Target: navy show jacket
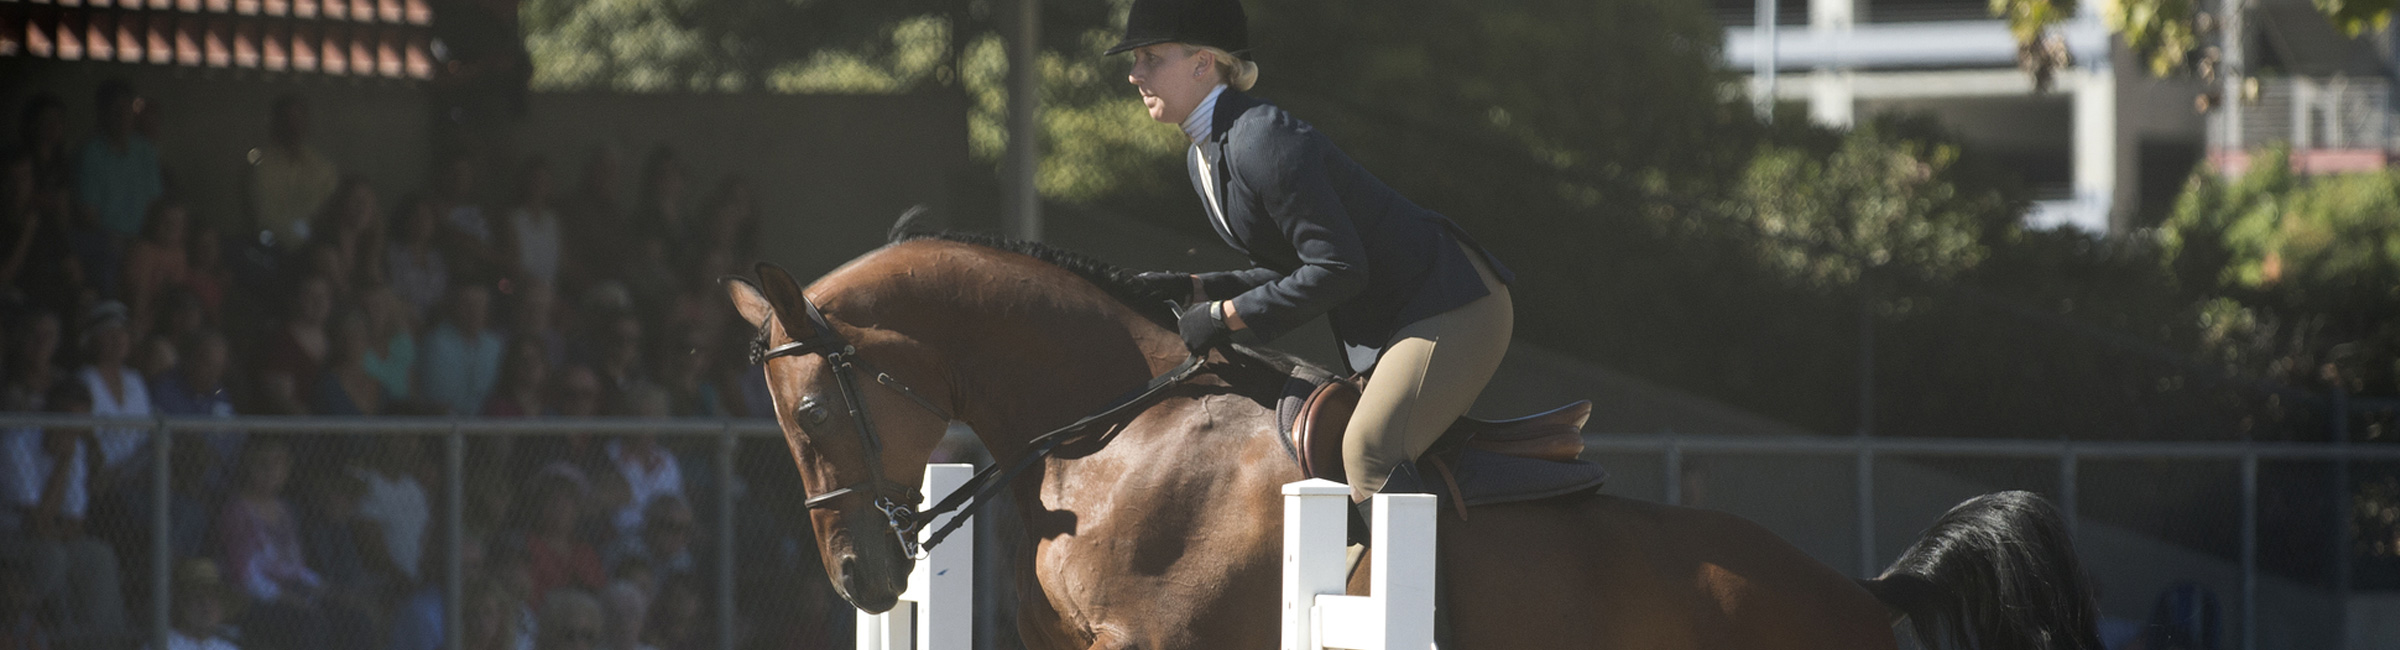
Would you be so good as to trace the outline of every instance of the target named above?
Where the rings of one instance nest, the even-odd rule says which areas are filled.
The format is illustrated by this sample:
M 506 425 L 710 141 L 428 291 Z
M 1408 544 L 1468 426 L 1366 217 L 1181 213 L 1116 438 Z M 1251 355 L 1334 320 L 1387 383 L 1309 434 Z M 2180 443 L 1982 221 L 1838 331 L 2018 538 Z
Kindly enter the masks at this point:
M 1310 125 L 1273 105 L 1228 88 L 1216 100 L 1210 134 L 1186 154 L 1187 167 L 1212 227 L 1229 245 L 1250 257 L 1254 268 L 1198 274 L 1210 299 L 1229 299 L 1248 329 L 1262 341 L 1271 340 L 1321 314 L 1327 314 L 1353 371 L 1367 371 L 1400 327 L 1461 306 L 1488 294 L 1465 251 L 1480 255 L 1502 283 L 1513 283 L 1514 274 L 1447 217 L 1413 204 L 1359 166 Z

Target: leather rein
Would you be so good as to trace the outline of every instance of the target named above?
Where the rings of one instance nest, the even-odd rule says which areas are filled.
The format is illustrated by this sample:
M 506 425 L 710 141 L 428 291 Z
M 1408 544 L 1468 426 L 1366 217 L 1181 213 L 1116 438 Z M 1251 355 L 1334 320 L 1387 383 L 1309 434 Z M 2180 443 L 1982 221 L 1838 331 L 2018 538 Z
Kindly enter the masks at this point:
M 856 495 L 872 495 L 874 505 L 883 515 L 908 556 L 919 561 L 991 499 L 991 495 L 1092 425 L 1113 418 L 1158 396 L 1167 388 L 1194 375 L 1202 365 L 1203 357 L 1194 354 L 1176 367 L 1149 380 L 1144 386 L 1120 395 L 1102 410 L 1029 440 L 1027 451 L 1011 463 L 992 463 L 930 508 L 922 511 L 913 509 L 925 499 L 919 489 L 894 482 L 884 476 L 881 462 L 882 442 L 873 428 L 858 387 L 857 372 L 871 373 L 877 383 L 898 393 L 946 423 L 954 417 L 888 373 L 880 371 L 858 356 L 856 348 L 838 335 L 814 302 L 802 297 L 803 311 L 813 331 L 810 337 L 766 348 L 767 324 L 763 321 L 751 355 L 752 365 L 762 365 L 777 357 L 823 355 L 832 368 L 844 405 L 861 438 L 867 470 L 867 480 L 811 496 L 804 503 L 808 509 L 820 508 L 839 498 Z M 958 513 L 920 544 L 916 537 L 934 518 L 953 511 Z M 810 421 L 808 412 L 799 419 Z

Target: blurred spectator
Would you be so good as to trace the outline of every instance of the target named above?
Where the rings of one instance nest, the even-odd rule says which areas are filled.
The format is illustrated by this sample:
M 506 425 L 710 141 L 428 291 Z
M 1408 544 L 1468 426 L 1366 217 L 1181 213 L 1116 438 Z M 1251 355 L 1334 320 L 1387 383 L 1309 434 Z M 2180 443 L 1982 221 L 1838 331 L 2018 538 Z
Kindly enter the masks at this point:
M 703 214 L 707 217 L 709 230 L 707 240 L 702 242 L 707 250 L 722 251 L 735 261 L 755 259 L 762 217 L 754 189 L 746 177 L 738 174 L 728 174 L 719 184 L 713 193 Z M 703 269 L 712 281 L 714 274 L 729 271 L 723 268 Z
M 0 555 L 23 564 L 38 597 L 53 604 L 65 631 L 73 635 L 111 635 L 124 632 L 126 623 L 116 557 L 111 545 L 86 534 L 84 526 L 93 495 L 87 486 L 93 451 L 84 432 L 64 429 L 39 430 L 21 429 L 0 432 L 0 489 L 6 501 L 6 513 L 0 513 Z M 51 412 L 73 414 L 90 413 L 91 399 L 81 383 L 61 381 L 46 396 Z
M 291 648 L 358 647 L 368 634 L 366 623 L 353 611 L 344 610 L 328 600 L 326 578 L 308 565 L 297 516 L 281 494 L 291 474 L 292 452 L 280 439 L 258 438 L 244 449 L 237 492 L 228 498 L 218 521 L 219 548 L 225 557 L 224 566 L 253 602 L 242 624 L 246 640 L 255 647 L 270 649 Z
M 637 534 L 621 537 L 611 549 L 611 561 L 619 565 L 638 564 L 661 576 L 692 574 L 700 567 L 695 559 L 693 545 L 696 523 L 692 509 L 680 495 L 663 495 L 646 502 L 644 508 L 643 525 Z
M 573 224 L 563 229 L 567 239 L 562 261 L 562 273 L 566 287 L 578 290 L 608 277 L 614 277 L 626 256 L 632 234 L 617 192 L 620 182 L 622 164 L 620 155 L 614 147 L 603 145 L 595 148 L 585 162 L 576 191 L 563 207 L 564 218 Z
M 691 574 L 666 578 L 662 583 L 658 596 L 651 602 L 650 615 L 643 641 L 660 650 L 702 650 L 706 647 L 705 628 L 703 620 L 704 604 L 699 582 Z
M 485 404 L 481 413 L 486 417 L 533 417 L 550 415 L 551 411 L 547 404 L 547 362 L 540 341 L 532 338 L 521 337 L 510 341 L 497 390 Z
M 250 152 L 251 169 L 247 188 L 250 208 L 258 228 L 272 234 L 272 241 L 286 251 L 293 251 L 310 239 L 310 219 L 333 194 L 341 177 L 335 164 L 309 145 L 311 113 L 308 101 L 296 94 L 286 94 L 275 99 L 270 113 L 270 144 Z
M 171 554 L 176 560 L 214 555 L 209 534 L 217 503 L 226 486 L 223 477 L 226 465 L 218 462 L 216 453 L 206 445 L 178 444 L 172 448 L 171 473 L 171 490 L 169 496 L 169 541 Z
M 389 627 L 388 650 L 438 650 L 445 647 L 449 622 L 446 618 L 446 580 L 441 577 L 446 568 L 442 545 L 428 545 L 423 567 L 427 575 L 401 601 L 394 610 Z M 475 625 L 483 620 L 476 613 L 478 591 L 491 583 L 484 570 L 482 545 L 469 540 L 460 550 L 460 567 L 467 597 L 462 602 L 468 625 L 463 631 L 468 649 L 478 647 Z
M 210 330 L 198 333 L 187 340 L 180 364 L 176 371 L 153 376 L 149 387 L 150 396 L 157 411 L 167 415 L 229 417 L 237 414 L 224 383 L 230 361 L 228 343 L 222 334 Z M 208 465 L 214 469 L 206 478 L 210 491 L 226 488 L 224 473 L 235 465 L 244 440 L 244 435 L 236 430 L 181 434 L 176 449 L 205 449 L 212 457 Z
M 541 611 L 536 650 L 596 650 L 602 637 L 604 611 L 599 601 L 587 590 L 567 588 L 546 595 Z
M 21 112 L 16 150 L 27 157 L 39 186 L 46 189 L 65 190 L 69 188 L 72 167 L 68 149 L 69 141 L 66 122 L 66 105 L 58 96 L 48 93 L 40 93 L 28 98 Z
M 426 334 L 419 372 L 426 398 L 458 415 L 476 415 L 496 386 L 505 337 L 489 323 L 490 292 L 480 285 L 466 284 L 454 288 L 448 319 Z
M 34 583 L 35 577 L 24 559 L 0 553 L 0 650 L 50 650 L 52 646 L 50 636 L 40 623 L 37 615 L 41 606 L 41 598 Z
M 382 577 L 375 572 L 368 557 L 371 552 L 357 511 L 366 488 L 364 482 L 348 474 L 317 469 L 311 470 L 298 491 L 303 508 L 297 513 L 299 536 L 306 565 L 324 580 L 319 597 L 361 604 L 383 583 Z
M 98 130 L 77 152 L 75 177 L 75 200 L 95 217 L 97 222 L 114 240 L 130 239 L 140 231 L 146 211 L 165 189 L 157 146 L 135 131 L 135 120 L 142 100 L 126 81 L 115 79 L 102 82 L 95 95 Z
M 129 308 L 132 335 L 135 340 L 147 340 L 157 323 L 163 295 L 184 286 L 189 270 L 186 231 L 188 213 L 183 204 L 170 198 L 163 198 L 152 205 L 140 239 L 132 244 L 126 258 L 122 294 Z
M 203 331 L 185 343 L 176 372 L 165 373 L 152 378 L 148 389 L 156 410 L 166 415 L 230 417 L 236 412 L 227 394 L 224 380 L 230 361 L 227 341 L 222 334 L 212 331 Z M 232 461 L 239 446 L 221 448 L 223 461 Z
M 414 382 L 417 355 L 416 340 L 406 303 L 388 287 L 377 287 L 364 294 L 361 301 L 367 320 L 369 346 L 364 357 L 365 370 L 381 385 L 385 394 L 393 399 L 405 402 L 415 397 Z
M 607 613 L 601 641 L 598 647 L 608 650 L 655 650 L 641 642 L 640 635 L 647 616 L 647 598 L 643 591 L 631 584 L 621 581 L 613 584 L 603 592 L 601 599 Z
M 504 589 L 507 599 L 506 606 L 512 609 L 514 624 L 507 627 L 515 636 L 510 648 L 532 649 L 537 629 L 537 618 L 535 614 L 536 584 L 525 537 L 521 535 L 495 537 L 487 550 L 487 571 Z
M 146 339 L 132 359 L 132 366 L 142 377 L 149 378 L 165 376 L 180 364 L 180 354 L 173 341 L 163 336 L 154 336 Z
M 352 286 L 381 284 L 386 271 L 381 257 L 386 254 L 385 235 L 386 230 L 374 185 L 362 176 L 345 177 L 313 227 L 316 231 L 310 245 L 321 244 L 330 251 L 330 260 L 312 262 L 324 267 L 317 270 L 337 279 L 337 290 Z
M 385 256 L 386 270 L 385 276 L 393 291 L 411 307 L 411 318 L 422 323 L 430 309 L 441 301 L 450 284 L 450 273 L 444 252 L 438 245 L 439 219 L 432 203 L 419 197 L 402 201 L 398 210 L 399 226 L 398 236 Z
M 2126 650 L 2218 650 L 2223 647 L 2221 639 L 2222 617 L 2220 605 L 2215 594 L 2204 587 L 2188 582 L 2179 582 L 2162 591 L 2155 600 L 2149 617 L 2138 636 L 2126 646 Z
M 531 631 L 522 629 L 520 612 L 525 607 L 500 581 L 485 576 L 468 580 L 463 610 L 464 623 L 463 634 L 464 647 L 468 650 L 525 650 L 530 644 L 519 644 Z M 424 646 L 411 647 L 395 644 L 393 650 L 423 650 Z
M 282 494 L 291 472 L 291 451 L 285 443 L 274 438 L 256 438 L 245 448 L 237 475 L 236 492 L 227 499 L 218 523 L 221 551 L 226 555 L 226 566 L 251 598 L 263 603 L 284 602 L 306 602 L 323 588 L 323 578 L 307 565 L 298 531 L 298 522 Z
M 557 367 L 567 363 L 570 346 L 566 336 L 555 326 L 556 302 L 554 285 L 533 283 L 520 286 L 512 314 L 513 320 L 512 337 L 530 339 L 539 346 L 546 364 Z
M 319 374 L 332 349 L 327 326 L 333 307 L 333 291 L 328 280 L 321 276 L 308 276 L 297 284 L 286 309 L 284 322 L 268 334 L 269 339 L 259 357 L 257 384 L 263 405 L 271 412 L 282 414 L 303 414 L 308 412 L 308 388 Z
M 365 492 L 359 504 L 359 515 L 363 522 L 372 525 L 373 538 L 381 548 L 378 554 L 390 563 L 389 568 L 405 587 L 425 578 L 428 570 L 424 563 L 431 512 L 426 491 L 419 477 L 423 456 L 423 443 L 421 437 L 403 434 L 380 437 L 377 451 L 365 456 L 367 461 L 350 472 L 364 482 Z
M 32 313 L 13 325 L 9 331 L 14 336 L 9 354 L 8 378 L 3 395 L 6 410 L 18 412 L 36 412 L 45 410 L 46 399 L 52 386 L 58 383 L 58 352 L 62 336 L 60 317 L 54 312 L 44 309 Z
M 79 378 L 91 395 L 93 414 L 97 416 L 146 417 L 152 415 L 147 385 L 140 373 L 127 365 L 131 348 L 124 305 L 108 300 L 94 306 L 86 316 L 82 328 L 83 341 L 89 363 L 79 371 Z M 104 493 L 129 471 L 144 464 L 147 459 L 140 453 L 149 441 L 149 431 L 141 428 L 104 428 L 95 432 L 101 457 L 101 474 L 95 478 L 95 491 Z
M 659 377 L 670 399 L 670 411 L 672 415 L 716 418 L 730 415 L 725 397 L 717 382 L 714 363 L 719 354 L 716 342 L 718 329 L 711 327 L 684 327 L 675 333 L 675 343 L 661 345 Z
M 437 171 L 429 201 L 440 219 L 439 242 L 447 252 L 449 262 L 455 267 L 454 272 L 462 276 L 479 279 L 491 277 L 503 269 L 496 239 L 496 225 L 476 196 L 476 182 L 479 178 L 473 160 L 465 156 L 455 156 L 443 163 Z
M 575 365 L 561 373 L 557 398 L 554 403 L 559 415 L 565 417 L 593 417 L 599 415 L 604 389 L 598 376 L 589 366 Z
M 657 443 L 656 434 L 645 433 L 610 441 L 604 448 L 612 466 L 629 487 L 629 503 L 613 515 L 615 533 L 620 536 L 630 536 L 639 533 L 645 512 L 653 500 L 663 497 L 676 497 L 679 501 L 685 493 L 685 486 L 676 454 Z M 649 418 L 667 418 L 667 396 L 656 387 L 644 387 L 629 394 L 627 415 Z
M 232 597 L 216 563 L 207 559 L 189 559 L 181 562 L 173 569 L 172 622 L 167 650 L 239 650 L 237 646 L 223 637 L 228 604 Z
M 577 536 L 575 530 L 586 488 L 578 483 L 571 470 L 557 471 L 546 469 L 529 482 L 519 500 L 515 526 L 519 531 L 529 579 L 529 602 L 538 609 L 547 593 L 560 588 L 599 589 L 602 585 L 602 572 L 597 553 L 590 544 Z
M 369 416 L 383 414 L 390 399 L 380 381 L 367 371 L 366 361 L 372 341 L 366 317 L 360 310 L 349 310 L 336 319 L 332 331 L 329 355 L 323 371 L 314 383 L 309 412 L 319 415 L 340 416 Z
M 662 145 L 653 150 L 645 164 L 643 181 L 644 195 L 632 221 L 632 246 L 617 277 L 629 289 L 636 304 L 644 306 L 663 306 L 680 288 L 690 269 L 694 224 L 688 219 L 685 193 L 687 181 L 680 160 L 672 148 Z
M 606 329 L 601 332 L 603 346 L 598 355 L 597 371 L 610 399 L 615 400 L 622 407 L 629 407 L 632 403 L 621 401 L 638 388 L 649 385 L 649 376 L 643 360 L 644 325 L 641 319 L 630 311 L 621 311 L 605 318 Z
M 518 196 L 498 234 L 502 244 L 501 252 L 513 261 L 512 274 L 524 283 L 550 285 L 557 281 L 563 239 L 558 215 L 552 204 L 552 174 L 546 158 L 536 157 L 527 162 L 519 180 Z
M 225 265 L 222 232 L 213 226 L 202 225 L 193 230 L 188 242 L 186 288 L 197 301 L 209 323 L 218 323 L 222 317 L 227 288 L 232 282 L 232 271 Z
M 1 182 L 0 211 L 0 233 L 9 238 L 0 251 L 0 292 L 5 292 L 6 301 L 65 312 L 75 308 L 82 280 L 80 262 L 73 256 L 67 230 L 72 220 L 68 215 L 65 189 L 44 186 L 35 157 L 12 154 L 7 160 Z

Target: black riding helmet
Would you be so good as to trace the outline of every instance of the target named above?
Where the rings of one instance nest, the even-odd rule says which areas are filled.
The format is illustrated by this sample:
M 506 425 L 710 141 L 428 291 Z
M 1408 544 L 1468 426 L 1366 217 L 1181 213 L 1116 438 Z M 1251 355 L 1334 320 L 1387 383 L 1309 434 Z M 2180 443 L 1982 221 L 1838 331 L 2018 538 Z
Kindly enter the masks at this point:
M 1249 46 L 1246 17 L 1238 0 L 1136 0 L 1130 11 L 1124 38 L 1104 54 L 1111 55 L 1159 43 L 1175 42 L 1219 48 L 1237 56 L 1247 57 Z

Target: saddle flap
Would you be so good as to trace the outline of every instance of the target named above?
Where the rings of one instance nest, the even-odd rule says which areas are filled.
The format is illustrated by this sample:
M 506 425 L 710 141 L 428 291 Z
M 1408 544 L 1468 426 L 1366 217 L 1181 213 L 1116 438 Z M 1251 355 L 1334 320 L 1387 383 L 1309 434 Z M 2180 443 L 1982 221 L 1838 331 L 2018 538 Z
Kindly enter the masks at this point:
M 1361 390 L 1355 382 L 1343 379 L 1334 379 L 1319 386 L 1311 392 L 1303 404 L 1293 426 L 1301 463 L 1312 477 L 1347 482 L 1342 454 L 1343 434 L 1359 402 Z

